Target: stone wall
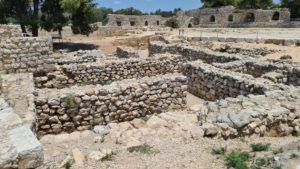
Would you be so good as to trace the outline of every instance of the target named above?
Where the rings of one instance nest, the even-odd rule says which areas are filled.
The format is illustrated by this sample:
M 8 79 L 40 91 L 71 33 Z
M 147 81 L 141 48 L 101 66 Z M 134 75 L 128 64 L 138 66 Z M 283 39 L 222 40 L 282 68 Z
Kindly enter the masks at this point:
M 25 37 L 27 38 L 19 37 L 13 37 L 7 39 L 0 44 L 0 53 L 1 57 L 0 62 L 0 70 L 4 70 L 8 73 L 13 73 L 32 72 L 36 71 L 39 67 L 45 63 L 45 61 L 52 53 L 53 48 L 52 43 L 52 39 L 49 37 L 31 37 L 33 38 Z
M 13 37 L 21 36 L 21 30 L 19 25 L 10 25 L 0 24 L 0 44 L 2 40 L 3 42 L 6 38 Z
M 112 61 L 108 61 L 102 60 L 102 63 L 83 64 L 71 65 L 66 65 L 57 68 L 53 71 L 46 72 L 43 70 L 35 74 L 35 83 L 37 88 L 60 88 L 69 87 L 74 85 L 89 84 L 108 84 L 114 81 L 128 79 L 145 77 L 146 76 L 153 76 L 161 74 L 181 72 L 182 68 L 182 64 L 187 62 L 188 60 L 182 56 L 176 55 L 164 54 L 166 55 L 160 55 L 150 58 L 142 59 L 123 59 Z
M 203 62 L 210 63 L 217 62 L 221 63 L 234 61 L 243 59 L 247 59 L 247 56 L 229 54 L 217 52 L 211 51 L 213 50 L 206 49 L 199 47 L 191 46 L 184 44 L 168 44 L 158 41 L 150 41 L 149 46 L 149 57 L 151 57 L 156 54 L 166 53 L 177 54 L 181 55 L 184 57 L 188 58 L 188 60 L 197 60 L 193 58 L 196 58 L 202 60 Z
M 255 94 L 264 94 L 264 92 L 270 90 L 272 82 L 261 79 L 256 79 L 249 75 L 247 75 L 217 68 L 213 66 L 203 63 L 200 61 L 193 62 L 187 63 L 185 68 L 184 73 L 188 78 L 188 91 L 194 95 L 207 100 L 213 100 L 222 99 L 228 97 L 236 97 L 240 95 Z
M 300 67 L 299 63 L 295 63 L 287 61 L 271 62 L 266 62 L 252 61 L 246 60 L 244 61 L 238 61 L 222 64 L 224 63 L 214 63 L 213 65 L 219 68 L 233 71 L 238 72 L 249 74 L 255 77 L 263 77 L 273 81 L 274 82 L 279 83 L 283 83 L 288 85 L 292 85 L 299 86 L 300 84 Z
M 57 90 L 55 89 L 42 89 L 38 90 L 38 95 L 35 102 L 37 111 L 38 127 L 38 134 L 43 135 L 52 133 L 69 132 L 76 130 L 84 130 L 89 129 L 94 125 L 115 122 L 128 121 L 139 117 L 143 117 L 148 114 L 160 113 L 167 110 L 174 109 L 179 109 L 185 107 L 186 101 L 186 85 L 187 81 L 186 77 L 179 74 L 167 74 L 163 76 L 148 77 L 137 80 L 126 80 L 114 83 L 107 86 L 86 86 L 74 88 Z
M 196 27 L 284 27 L 295 26 L 299 24 L 291 24 L 290 19 L 290 14 L 289 9 L 283 8 L 273 9 L 269 10 L 255 9 L 236 9 L 232 6 L 224 6 L 226 7 L 215 8 L 193 9 L 195 10 L 186 11 L 186 17 L 175 17 L 178 23 L 183 23 L 182 19 L 183 20 L 187 20 L 187 16 L 194 19 L 190 19 L 189 23 L 180 24 L 180 27 L 191 27 L 189 26 Z M 194 24 L 196 19 L 198 24 Z
M 138 51 L 131 47 L 119 46 L 117 48 L 117 57 L 120 58 L 138 58 L 139 56 Z
M 252 37 L 254 38 L 233 37 L 215 36 L 203 36 L 199 37 L 189 37 L 188 40 L 195 41 L 210 41 L 229 42 L 234 42 L 238 43 L 239 42 L 256 43 L 260 43 L 271 44 L 287 46 L 291 46 L 293 45 L 300 46 L 300 39 L 275 39 L 257 38 Z
M 157 27 L 164 26 L 165 23 L 167 19 L 157 15 L 144 15 L 140 16 L 130 15 L 125 15 L 109 14 L 108 17 L 108 24 L 107 22 L 106 26 L 115 26 L 140 27 Z

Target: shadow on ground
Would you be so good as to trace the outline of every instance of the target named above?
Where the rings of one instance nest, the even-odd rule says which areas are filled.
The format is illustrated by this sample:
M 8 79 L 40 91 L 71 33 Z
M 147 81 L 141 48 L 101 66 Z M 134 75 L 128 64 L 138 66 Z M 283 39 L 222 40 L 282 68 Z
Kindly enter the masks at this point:
M 58 42 L 54 43 L 53 42 L 53 47 L 54 51 L 63 50 L 65 50 L 69 52 L 72 52 L 80 50 L 90 50 L 97 49 L 98 47 L 97 45 L 86 43 L 79 43 L 65 42 L 61 42 L 57 43 Z

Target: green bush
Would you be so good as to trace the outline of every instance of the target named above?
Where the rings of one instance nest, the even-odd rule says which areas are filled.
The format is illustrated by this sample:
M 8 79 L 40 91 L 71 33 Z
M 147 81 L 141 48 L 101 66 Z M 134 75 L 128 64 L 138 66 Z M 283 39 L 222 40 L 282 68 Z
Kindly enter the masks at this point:
M 232 167 L 236 169 L 249 169 L 249 167 L 248 167 L 246 162 L 250 159 L 250 154 L 248 152 L 244 152 L 232 151 L 231 153 L 225 156 L 225 159 L 227 167 Z
M 283 149 L 282 148 L 278 148 L 280 149 L 273 150 L 273 154 L 276 155 L 282 153 L 283 153 Z
M 251 147 L 253 152 L 267 151 L 269 149 L 270 145 L 270 144 L 256 143 L 250 145 Z
M 144 145 L 135 146 L 127 148 L 127 149 L 130 153 L 135 152 L 137 152 L 145 154 L 154 154 L 159 153 L 159 150 L 156 150 L 151 146 L 147 144 L 142 144 Z
M 273 168 L 276 169 L 282 169 L 282 167 L 278 165 L 277 165 Z
M 294 153 L 293 152 L 290 156 L 290 159 L 298 159 L 299 157 L 299 155 Z
M 78 103 L 76 101 L 74 96 L 70 95 L 66 96 L 64 99 L 63 97 L 63 101 L 67 104 L 67 108 L 76 109 L 78 109 Z
M 226 152 L 226 147 L 221 147 L 217 148 L 213 148 L 212 150 L 212 154 L 220 155 L 224 155 Z
M 266 167 L 270 165 L 271 158 L 258 158 L 254 161 L 256 162 L 252 165 L 251 166 L 250 168 L 253 169 L 261 169 L 262 167 Z
M 107 154 L 103 157 L 101 159 L 102 163 L 104 161 L 112 161 L 113 160 L 113 156 L 116 155 L 114 153 L 110 153 L 108 154 Z

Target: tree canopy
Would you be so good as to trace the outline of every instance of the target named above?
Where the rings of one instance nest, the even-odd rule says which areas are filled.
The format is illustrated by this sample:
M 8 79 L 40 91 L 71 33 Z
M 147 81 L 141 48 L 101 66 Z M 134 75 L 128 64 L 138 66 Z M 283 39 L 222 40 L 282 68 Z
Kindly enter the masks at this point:
M 201 0 L 201 1 L 203 4 L 202 8 L 213 7 L 218 7 L 231 5 L 238 8 L 245 9 L 268 9 L 274 7 L 273 1 L 271 0 Z
M 72 23 L 72 27 L 73 33 L 78 34 L 82 34 L 87 35 L 94 30 L 91 24 L 97 20 L 94 17 L 94 8 L 96 8 L 96 4 L 91 0 L 0 0 L 0 23 L 10 23 L 21 24 L 22 32 L 25 33 L 27 29 L 31 30 L 33 36 L 38 36 L 38 31 L 39 27 L 40 27 L 48 31 L 57 31 L 61 32 L 63 26 L 64 26 L 68 23 Z

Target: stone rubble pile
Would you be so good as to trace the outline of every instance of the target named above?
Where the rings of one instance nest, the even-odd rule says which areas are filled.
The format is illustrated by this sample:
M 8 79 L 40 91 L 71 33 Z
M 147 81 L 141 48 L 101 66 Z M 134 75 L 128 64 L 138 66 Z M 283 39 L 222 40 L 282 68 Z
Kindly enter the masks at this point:
M 193 111 L 200 117 L 205 136 L 210 137 L 216 137 L 231 138 L 254 135 L 263 136 L 273 136 L 271 137 L 285 136 L 299 133 L 300 129 L 300 114 L 299 89 L 288 91 L 270 91 L 263 95 L 256 95 L 240 96 L 236 98 L 228 98 L 212 102 L 207 102 L 201 105 L 197 105 L 196 108 L 190 109 Z
M 92 125 L 101 124 L 106 124 L 112 122 L 128 121 L 136 118 L 145 116 L 148 114 L 160 113 L 167 110 L 184 108 L 186 103 L 186 92 L 187 88 L 186 83 L 186 77 L 179 74 L 167 74 L 163 76 L 148 77 L 138 80 L 126 80 L 118 82 L 105 86 L 89 86 L 86 88 L 82 87 L 58 90 L 54 89 L 44 89 L 38 90 L 38 95 L 35 101 L 37 111 L 38 135 L 43 135 L 52 133 L 69 132 L 76 130 L 83 130 L 90 129 Z

